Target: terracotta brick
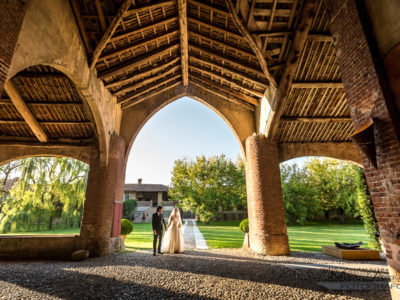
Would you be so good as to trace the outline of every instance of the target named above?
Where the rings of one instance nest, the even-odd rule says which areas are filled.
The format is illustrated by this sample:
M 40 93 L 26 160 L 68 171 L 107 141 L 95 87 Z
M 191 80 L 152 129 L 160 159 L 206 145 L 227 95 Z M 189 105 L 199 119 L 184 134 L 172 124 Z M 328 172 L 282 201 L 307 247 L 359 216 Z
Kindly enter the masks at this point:
M 272 255 L 289 255 L 290 251 L 287 234 L 286 221 L 283 202 L 279 163 L 279 155 L 278 148 L 276 143 L 267 139 L 264 135 L 250 136 L 246 141 L 246 180 L 248 204 L 250 248 L 258 253 Z

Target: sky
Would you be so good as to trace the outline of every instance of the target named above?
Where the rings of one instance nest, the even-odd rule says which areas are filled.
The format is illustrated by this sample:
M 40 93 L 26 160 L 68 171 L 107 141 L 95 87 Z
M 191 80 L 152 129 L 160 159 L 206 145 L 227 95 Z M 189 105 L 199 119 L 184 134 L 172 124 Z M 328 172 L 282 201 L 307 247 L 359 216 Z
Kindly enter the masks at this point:
M 144 183 L 152 183 L 169 185 L 171 177 L 171 173 L 175 160 L 187 157 L 194 158 L 201 155 L 212 156 L 223 154 L 234 161 L 242 155 L 239 143 L 232 131 L 222 118 L 210 108 L 199 102 L 187 97 L 183 97 L 165 107 L 153 116 L 140 131 L 131 149 L 129 156 L 125 182 L 128 183 L 136 183 L 138 178 L 142 178 Z

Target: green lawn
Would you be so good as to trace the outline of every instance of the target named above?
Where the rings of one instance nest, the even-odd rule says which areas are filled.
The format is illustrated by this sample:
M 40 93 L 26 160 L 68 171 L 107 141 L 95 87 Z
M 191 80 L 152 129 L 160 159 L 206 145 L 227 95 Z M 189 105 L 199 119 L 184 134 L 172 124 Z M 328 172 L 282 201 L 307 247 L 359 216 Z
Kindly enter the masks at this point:
M 351 222 L 346 224 L 321 222 L 316 222 L 312 224 L 304 226 L 288 226 L 289 243 L 292 251 L 321 251 L 321 245 L 333 245 L 334 241 L 343 242 L 356 242 L 363 241 L 366 248 L 368 244 L 368 236 L 360 222 Z M 225 222 L 214 222 L 208 225 L 198 223 L 198 227 L 204 236 L 210 248 L 237 248 L 242 246 L 244 235 L 238 228 L 239 222 L 231 221 Z
M 368 241 L 368 236 L 365 231 L 362 224 L 358 222 L 350 222 L 346 224 L 321 222 L 316 222 L 309 225 L 303 226 L 288 226 L 289 243 L 292 251 L 321 251 L 321 245 L 333 245 L 333 241 L 346 242 L 354 242 L 363 241 L 366 248 Z M 197 223 L 200 230 L 204 236 L 210 248 L 238 248 L 242 246 L 244 235 L 238 228 L 239 221 L 225 221 L 223 222 L 214 222 L 207 225 L 201 223 Z M 134 224 L 134 231 L 126 238 L 126 250 L 145 249 L 151 249 L 153 238 L 152 231 L 150 223 L 141 224 Z M 60 229 L 52 231 L 26 232 L 20 233 L 10 233 L 14 235 L 19 234 L 79 234 L 79 229 Z

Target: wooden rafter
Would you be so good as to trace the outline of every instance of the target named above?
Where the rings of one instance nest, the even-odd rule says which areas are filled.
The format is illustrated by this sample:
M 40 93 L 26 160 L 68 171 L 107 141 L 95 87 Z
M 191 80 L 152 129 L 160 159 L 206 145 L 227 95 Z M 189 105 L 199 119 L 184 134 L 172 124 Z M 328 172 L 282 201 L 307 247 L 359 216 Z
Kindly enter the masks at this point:
M 13 104 L 22 117 L 40 142 L 48 142 L 49 138 L 35 118 L 30 110 L 26 104 L 23 100 L 18 91 L 12 82 L 9 79 L 4 85 L 4 89 L 10 98 Z
M 198 76 L 195 74 L 191 73 L 190 76 L 191 77 L 204 84 L 209 86 L 213 89 L 217 91 L 223 91 L 225 94 L 240 100 L 251 104 L 255 106 L 259 106 L 259 101 L 256 99 L 249 96 L 247 96 L 241 93 L 236 91 L 237 90 L 230 89 L 219 84 L 213 81 L 203 77 Z
M 114 57 L 127 52 L 133 51 L 140 48 L 152 43 L 157 43 L 161 40 L 169 39 L 173 36 L 178 34 L 178 30 L 174 30 L 160 35 L 158 35 L 152 38 L 144 40 L 139 43 L 135 43 L 122 48 L 117 48 L 113 51 L 111 52 L 105 53 L 97 60 L 101 61 Z
M 179 25 L 180 29 L 180 45 L 181 59 L 182 81 L 183 86 L 186 87 L 188 86 L 188 75 L 189 71 L 188 67 L 189 63 L 188 44 L 188 29 L 187 6 L 187 0 L 177 0 L 178 6 Z
M 341 82 L 293 82 L 291 86 L 291 88 L 343 88 L 343 83 Z
M 79 29 L 80 33 L 82 37 L 87 51 L 90 56 L 92 53 L 92 49 L 87 33 L 85 29 L 84 23 L 81 15 L 79 7 L 78 0 L 71 0 L 71 2 L 74 13 Z
M 126 14 L 126 16 L 129 16 L 156 9 L 174 5 L 176 4 L 176 1 L 174 0 L 170 0 L 168 1 L 164 1 L 153 3 L 151 4 L 138 7 L 133 8 L 135 9 L 129 10 Z
M 229 85 L 231 85 L 235 87 L 243 90 L 248 93 L 261 98 L 262 96 L 263 98 L 263 93 L 255 91 L 242 85 L 235 82 L 230 79 L 210 71 L 196 67 L 197 66 L 190 65 L 189 68 L 195 70 L 200 73 L 204 73 L 211 77 L 218 78 L 216 79 L 224 81 Z
M 149 30 L 153 30 L 155 28 L 160 27 L 164 27 L 170 23 L 178 20 L 178 17 L 174 16 L 174 17 L 169 18 L 153 24 L 130 31 L 122 33 L 118 35 L 114 35 L 110 40 L 111 42 L 115 42 L 120 40 L 124 38 L 128 38 L 144 32 Z
M 228 8 L 231 14 L 233 21 L 242 35 L 245 37 L 256 56 L 265 75 L 269 81 L 272 86 L 276 87 L 276 82 L 272 75 L 270 73 L 268 69 L 268 66 L 264 56 L 261 50 L 256 43 L 253 38 L 250 34 L 247 29 L 242 23 L 236 11 L 236 9 L 231 0 L 225 0 L 226 5 Z
M 212 30 L 227 36 L 230 36 L 237 39 L 242 41 L 246 41 L 246 40 L 243 36 L 229 30 L 228 29 L 219 27 L 204 21 L 196 19 L 192 17 L 188 17 L 189 22 L 191 22 L 202 27 L 204 27 L 212 29 Z
M 219 69 L 225 73 L 229 73 L 244 80 L 248 81 L 261 87 L 265 89 L 267 87 L 264 82 L 258 79 L 255 79 L 251 77 L 247 74 L 231 68 L 225 65 L 214 62 L 204 57 L 198 57 L 194 55 L 190 55 L 190 60 L 193 60 L 203 64 L 209 65 L 213 68 L 215 68 Z
M 237 105 L 238 105 L 242 106 L 251 111 L 255 111 L 255 110 L 254 106 L 234 97 L 233 97 L 227 93 L 222 92 L 213 88 L 209 88 L 204 85 L 193 80 L 190 80 L 191 85 L 195 85 L 200 88 L 206 91 L 216 95 L 221 98 Z
M 172 84 L 157 90 L 143 97 L 140 97 L 140 98 L 133 101 L 131 101 L 122 105 L 122 109 L 126 109 L 133 106 L 138 104 L 150 98 L 151 97 L 158 95 L 181 84 L 179 81 Z
M 155 50 L 144 54 L 134 58 L 134 59 L 128 61 L 99 73 L 98 78 L 103 79 L 112 76 L 118 75 L 135 68 L 145 63 L 149 63 L 155 58 L 161 57 L 166 54 L 170 53 L 170 52 L 179 48 L 179 44 L 173 44 Z
M 91 125 L 91 122 L 89 121 L 38 121 L 38 124 L 41 125 Z M 28 124 L 23 120 L 0 120 L 0 124 L 13 125 L 21 125 Z
M 322 123 L 341 122 L 352 122 L 352 121 L 351 117 L 281 117 L 280 121 L 287 122 L 296 122 L 311 123 L 315 122 L 316 123 Z
M 124 0 L 116 14 L 106 30 L 103 35 L 96 47 L 96 48 L 93 53 L 90 66 L 90 70 L 94 68 L 103 50 L 111 38 L 124 16 L 124 15 L 131 5 L 132 3 L 134 6 L 134 0 Z
M 313 18 L 314 17 L 318 1 L 316 0 L 306 0 L 301 11 L 299 19 L 299 23 L 296 27 L 292 43 L 278 87 L 274 98 L 271 102 L 271 110 L 267 125 L 266 136 L 270 138 L 274 138 L 278 128 L 280 118 L 285 108 L 287 96 L 288 96 L 299 61 L 307 40 L 307 37 L 310 30 Z
M 198 1 L 193 0 L 189 0 L 190 4 L 192 4 L 199 7 L 204 9 L 209 10 L 216 13 L 221 15 L 222 16 L 229 18 L 231 18 L 231 16 L 229 12 L 206 4 Z
M 68 102 L 31 102 L 25 101 L 26 105 L 27 105 L 30 107 L 35 107 L 46 106 L 53 107 L 57 106 L 62 107 L 74 107 L 83 105 L 83 103 L 79 102 L 72 102 L 74 103 Z M 8 105 L 12 104 L 12 101 L 9 99 L 0 99 L 0 105 Z
M 127 95 L 118 99 L 118 103 L 125 103 L 129 101 L 138 99 L 141 96 L 151 91 L 171 82 L 181 77 L 181 74 L 177 74 L 164 80 L 160 80 L 153 83 L 153 84 L 146 86 L 142 86 L 144 87 L 140 89 L 131 94 L 127 94 Z
M 107 29 L 106 23 L 100 0 L 95 0 L 96 9 L 98 14 L 101 28 L 104 33 Z
M 118 80 L 105 84 L 105 87 L 108 88 L 114 87 L 120 85 L 126 84 L 147 76 L 152 75 L 164 70 L 178 62 L 180 59 L 179 57 L 172 60 L 165 62 L 162 64 L 156 67 L 151 67 L 141 70 L 141 72 L 135 72 L 134 75 L 120 80 Z
M 259 75 L 260 76 L 265 77 L 264 73 L 261 71 L 257 69 L 242 62 L 240 62 L 234 58 L 230 58 L 230 57 L 226 55 L 224 56 L 219 55 L 215 52 L 211 52 L 212 50 L 213 49 L 208 50 L 198 46 L 191 44 L 190 43 L 189 48 L 208 55 L 213 58 L 216 59 L 227 62 L 233 66 L 237 67 L 239 69 L 243 69 L 250 73 Z
M 145 86 L 151 83 L 167 76 L 175 72 L 179 69 L 179 66 L 177 66 L 170 68 L 160 74 L 155 76 L 151 76 L 135 84 L 129 85 L 125 87 L 120 89 L 113 94 L 117 95 L 117 96 L 133 90 L 135 90 L 143 86 Z

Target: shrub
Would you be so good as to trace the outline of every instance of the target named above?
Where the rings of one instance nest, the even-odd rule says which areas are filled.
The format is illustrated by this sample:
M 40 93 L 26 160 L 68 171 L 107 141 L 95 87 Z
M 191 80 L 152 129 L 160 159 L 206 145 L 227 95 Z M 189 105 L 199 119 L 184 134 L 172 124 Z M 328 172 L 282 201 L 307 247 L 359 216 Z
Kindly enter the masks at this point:
M 122 219 L 121 222 L 121 235 L 126 235 L 130 234 L 133 230 L 134 229 L 133 225 L 130 221 L 126 219 Z
M 239 229 L 244 233 L 248 233 L 249 232 L 249 228 L 248 219 L 244 219 L 244 221 L 243 219 L 239 225 Z

